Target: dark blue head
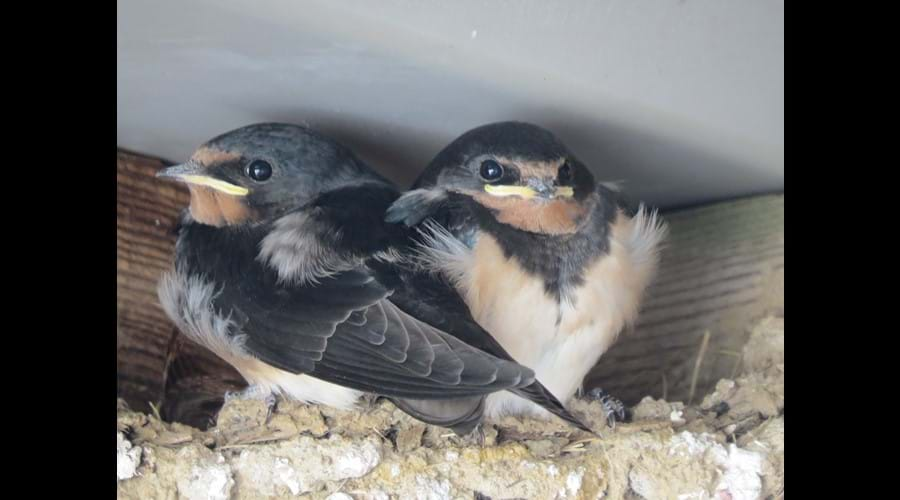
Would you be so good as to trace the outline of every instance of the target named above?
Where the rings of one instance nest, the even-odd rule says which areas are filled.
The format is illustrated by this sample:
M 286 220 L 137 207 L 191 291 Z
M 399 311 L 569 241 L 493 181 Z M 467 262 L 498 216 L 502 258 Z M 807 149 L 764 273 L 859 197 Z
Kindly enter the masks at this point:
M 302 207 L 324 192 L 364 182 L 388 183 L 345 147 L 330 139 L 301 126 L 277 123 L 262 123 L 245 126 L 218 136 L 204 143 L 186 163 L 165 169 L 157 175 L 186 182 L 191 192 L 191 212 L 194 219 L 202 223 L 218 226 L 270 221 L 288 212 Z

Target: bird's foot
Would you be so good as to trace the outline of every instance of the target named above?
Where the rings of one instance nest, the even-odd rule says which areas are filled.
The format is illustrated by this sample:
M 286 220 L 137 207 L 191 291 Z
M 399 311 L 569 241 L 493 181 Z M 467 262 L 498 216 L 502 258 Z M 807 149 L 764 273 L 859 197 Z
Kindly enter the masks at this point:
M 615 428 L 616 422 L 624 422 L 626 419 L 626 407 L 620 400 L 612 396 L 601 388 L 597 387 L 587 392 L 584 397 L 591 401 L 599 401 L 602 407 L 608 424 L 611 428 Z
M 484 428 L 483 422 L 479 422 L 476 426 L 474 430 L 476 440 L 480 448 L 484 448 L 486 443 L 486 436 Z
M 268 424 L 271 418 L 277 407 L 277 396 L 273 393 L 271 391 L 267 397 L 264 400 L 266 404 L 267 411 L 265 421 L 266 424 Z
M 224 397 L 225 403 L 235 400 L 265 400 L 273 393 L 269 388 L 259 385 L 251 385 L 240 391 L 229 391 L 225 393 Z
M 379 400 L 380 396 L 375 394 L 369 393 L 363 393 L 359 398 L 358 402 L 358 406 L 365 409 L 370 410 L 374 408 L 377 404 Z
M 241 391 L 233 392 L 226 392 L 224 396 L 225 403 L 236 400 L 260 400 L 264 402 L 267 410 L 265 422 L 268 423 L 277 406 L 277 397 L 270 389 L 259 385 L 251 385 Z

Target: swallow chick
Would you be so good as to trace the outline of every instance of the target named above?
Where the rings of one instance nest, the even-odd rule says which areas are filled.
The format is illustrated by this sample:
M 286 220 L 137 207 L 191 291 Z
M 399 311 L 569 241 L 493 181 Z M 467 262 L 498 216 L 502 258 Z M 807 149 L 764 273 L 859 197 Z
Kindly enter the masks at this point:
M 157 292 L 165 312 L 186 336 L 207 348 L 236 368 L 251 386 L 246 393 L 256 396 L 278 394 L 297 400 L 350 409 L 366 394 L 384 395 L 413 417 L 466 434 L 481 422 L 486 394 L 507 390 L 531 400 L 587 431 L 537 380 L 532 370 L 515 362 L 473 318 L 455 289 L 398 259 L 410 240 L 409 229 L 384 222 L 384 212 L 401 194 L 340 144 L 301 126 L 269 123 L 247 126 L 213 138 L 198 149 L 187 163 L 165 169 L 157 175 L 186 183 L 191 193 L 190 205 L 182 219 L 175 251 L 174 270 L 162 278 Z
M 623 328 L 634 322 L 642 296 L 658 265 L 658 248 L 667 230 L 655 214 L 642 207 L 629 214 L 619 193 L 595 180 L 591 172 L 551 132 L 529 123 L 503 122 L 478 127 L 457 138 L 435 157 L 411 188 L 389 208 L 386 220 L 419 228 L 417 259 L 421 267 L 445 276 L 456 286 L 475 319 L 519 362 L 534 369 L 537 377 L 558 400 L 566 404 L 578 391 L 586 374 L 612 345 Z M 486 415 L 493 417 L 509 414 L 547 415 L 541 408 L 525 400 L 494 394 L 487 398 Z M 621 410 L 606 396 L 610 414 L 623 418 Z

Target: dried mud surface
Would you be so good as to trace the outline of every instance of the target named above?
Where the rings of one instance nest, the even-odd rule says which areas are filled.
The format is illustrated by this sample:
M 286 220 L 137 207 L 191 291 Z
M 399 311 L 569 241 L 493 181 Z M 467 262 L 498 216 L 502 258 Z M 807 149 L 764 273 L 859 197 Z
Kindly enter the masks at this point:
M 784 319 L 770 317 L 757 324 L 743 352 L 741 373 L 733 380 L 720 380 L 713 391 L 695 405 L 646 398 L 630 410 L 633 419 L 612 429 L 606 426 L 599 403 L 576 400 L 570 407 L 602 435 L 598 437 L 573 429 L 558 420 L 546 421 L 508 417 L 485 425 L 484 443 L 476 435 L 460 438 L 443 428 L 421 424 L 382 400 L 357 411 L 346 411 L 282 401 L 268 419 L 262 401 L 232 400 L 222 408 L 215 426 L 203 431 L 129 410 L 120 399 L 117 403 L 117 496 L 124 499 L 171 498 L 203 499 L 322 498 L 333 500 L 362 499 L 551 498 L 748 499 L 784 497 Z

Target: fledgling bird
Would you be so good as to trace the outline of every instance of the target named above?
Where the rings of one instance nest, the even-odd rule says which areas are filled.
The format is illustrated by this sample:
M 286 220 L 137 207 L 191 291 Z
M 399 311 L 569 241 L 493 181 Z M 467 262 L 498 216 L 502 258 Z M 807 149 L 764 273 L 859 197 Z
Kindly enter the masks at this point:
M 166 313 L 186 336 L 204 346 L 235 367 L 251 385 L 245 395 L 258 397 L 275 393 L 303 401 L 351 409 L 365 392 L 385 396 L 416 418 L 466 434 L 481 422 L 486 394 L 507 390 L 531 400 L 581 428 L 589 431 L 536 381 L 532 370 L 518 364 L 473 320 L 456 290 L 396 259 L 410 239 L 409 229 L 384 222 L 385 209 L 401 194 L 340 144 L 301 126 L 267 123 L 245 126 L 212 139 L 200 147 L 187 163 L 162 170 L 158 175 L 187 183 L 192 198 L 179 230 L 174 269 L 160 280 L 159 299 Z
M 591 172 L 551 132 L 529 123 L 502 122 L 478 127 L 460 136 L 437 155 L 406 194 L 389 208 L 386 220 L 420 228 L 418 257 L 421 267 L 441 273 L 457 287 L 475 319 L 519 362 L 534 369 L 538 379 L 564 404 L 572 399 L 589 370 L 611 346 L 622 329 L 635 320 L 642 295 L 658 265 L 658 248 L 666 232 L 665 225 L 643 207 L 629 216 L 618 191 L 596 181 Z M 485 414 L 494 417 L 506 414 L 547 415 L 537 405 L 501 394 L 488 396 Z M 624 418 L 623 407 L 598 391 L 611 421 Z

